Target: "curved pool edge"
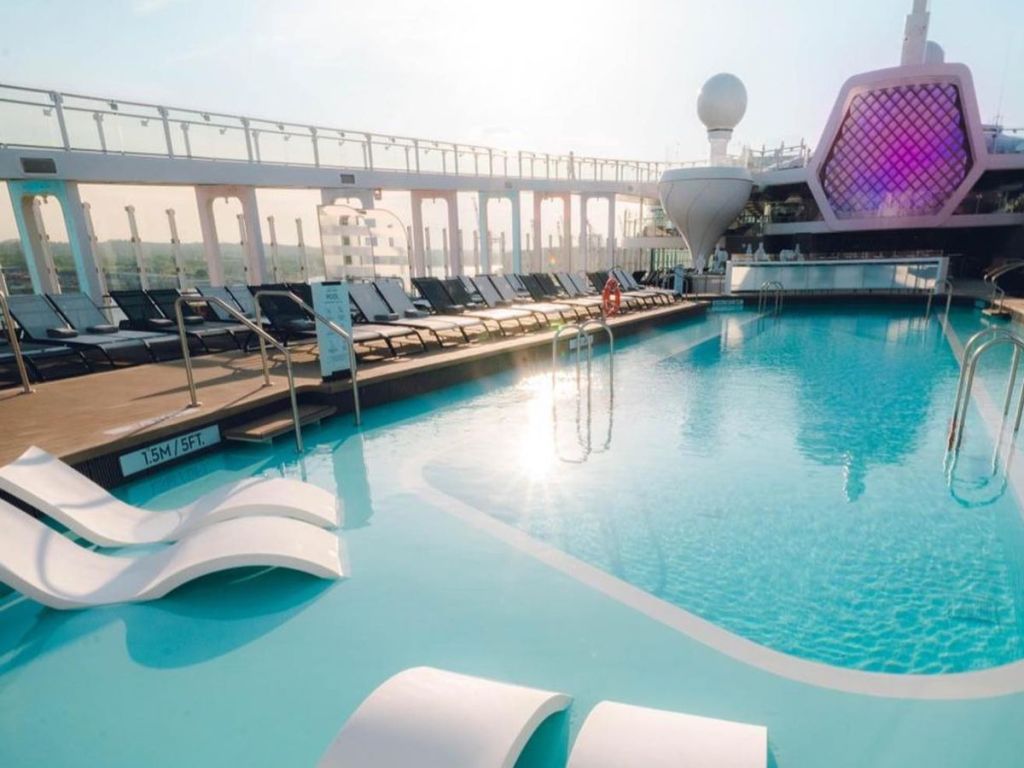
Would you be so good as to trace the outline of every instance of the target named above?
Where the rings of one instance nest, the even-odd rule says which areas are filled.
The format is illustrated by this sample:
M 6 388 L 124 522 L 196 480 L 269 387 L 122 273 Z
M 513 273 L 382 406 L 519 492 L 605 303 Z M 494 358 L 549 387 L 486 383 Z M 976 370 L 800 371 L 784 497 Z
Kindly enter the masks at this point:
M 670 603 L 537 539 L 438 488 L 425 477 L 425 465 L 410 459 L 399 474 L 400 489 L 492 536 L 586 586 L 726 656 L 755 668 L 796 682 L 841 692 L 885 698 L 921 700 L 968 700 L 987 699 L 1024 693 L 1024 660 L 976 671 L 929 675 L 871 672 L 841 667 L 805 659 L 778 651 L 731 632 L 678 606 Z

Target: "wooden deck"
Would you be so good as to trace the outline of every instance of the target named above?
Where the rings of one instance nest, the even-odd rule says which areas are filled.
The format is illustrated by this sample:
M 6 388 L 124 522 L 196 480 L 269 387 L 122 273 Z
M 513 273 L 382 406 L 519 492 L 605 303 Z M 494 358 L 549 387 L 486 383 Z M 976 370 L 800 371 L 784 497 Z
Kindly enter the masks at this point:
M 151 364 L 39 384 L 33 394 L 23 395 L 16 389 L 0 390 L 0 464 L 12 460 L 30 445 L 37 445 L 73 464 L 123 451 L 193 429 L 288 403 L 288 389 L 283 360 L 278 353 L 272 359 L 272 387 L 264 387 L 259 357 L 256 353 L 229 352 L 194 358 L 194 369 L 201 407 L 191 409 L 183 361 Z M 359 381 L 365 406 L 435 388 L 431 380 L 447 382 L 513 366 L 519 361 L 548 353 L 554 331 L 546 331 L 388 359 L 359 367 Z M 326 383 L 321 380 L 318 361 L 310 351 L 293 351 L 295 381 L 300 397 L 336 402 L 343 410 L 351 388 L 348 382 Z M 686 301 L 612 319 L 609 324 L 620 334 L 704 311 L 706 303 Z

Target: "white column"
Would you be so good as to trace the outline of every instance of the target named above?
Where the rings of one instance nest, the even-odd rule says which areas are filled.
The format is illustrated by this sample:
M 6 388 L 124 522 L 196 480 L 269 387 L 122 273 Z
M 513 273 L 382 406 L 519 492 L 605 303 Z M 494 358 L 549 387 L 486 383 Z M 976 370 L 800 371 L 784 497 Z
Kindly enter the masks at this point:
M 611 268 L 615 263 L 616 214 L 616 195 L 611 193 L 608 197 L 608 229 L 606 255 L 606 267 Z
M 64 182 L 63 195 L 57 195 L 62 207 L 70 246 L 78 275 L 80 290 L 86 293 L 98 303 L 102 303 L 102 297 L 105 292 L 99 264 L 89 238 L 89 226 L 86 220 L 85 213 L 77 184 L 72 182 Z
M 410 194 L 411 202 L 411 208 L 413 243 L 412 277 L 420 277 L 426 275 L 425 243 L 424 238 L 422 208 L 423 194 L 413 190 Z
M 544 198 L 543 194 L 535 191 L 533 194 L 533 235 L 535 258 L 535 264 L 537 272 L 543 272 L 547 271 L 543 256 L 542 217 L 542 205 Z
M 569 272 L 573 271 L 572 254 L 572 228 L 571 193 L 566 193 L 562 195 L 563 201 L 563 218 L 564 236 L 563 247 L 565 263 L 565 267 Z
M 486 274 L 490 272 L 490 244 L 488 214 L 488 204 L 490 199 L 490 195 L 482 191 L 478 193 L 478 220 L 479 242 L 480 245 L 478 266 L 480 274 Z
M 453 191 L 444 195 L 447 202 L 448 240 L 448 274 L 453 277 L 463 275 L 462 256 L 462 249 L 457 201 L 457 193 Z
M 512 228 L 512 267 L 514 273 L 523 273 L 521 238 L 521 218 L 520 193 L 516 191 L 509 194 L 509 198 L 511 202 Z
M 592 197 L 588 194 L 580 194 L 579 228 L 580 258 L 582 268 L 587 271 L 590 267 L 589 260 L 589 234 L 587 220 L 588 203 Z
M 212 208 L 216 195 L 212 188 L 197 186 L 195 190 L 205 259 L 207 264 L 209 279 L 212 286 L 224 286 L 224 275 L 218 236 Z

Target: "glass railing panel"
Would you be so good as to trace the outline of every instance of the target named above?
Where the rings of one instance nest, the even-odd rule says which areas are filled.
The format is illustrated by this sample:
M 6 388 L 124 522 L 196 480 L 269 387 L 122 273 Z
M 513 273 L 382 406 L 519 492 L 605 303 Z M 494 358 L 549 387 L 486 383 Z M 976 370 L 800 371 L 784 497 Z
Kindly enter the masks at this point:
M 63 146 L 54 105 L 47 94 L 0 87 L 0 143 L 23 146 L 58 147 Z
M 254 157 L 258 162 L 303 165 L 314 165 L 313 137 L 308 127 L 278 123 L 270 123 L 263 121 L 251 121 L 250 126 L 250 134 L 253 144 Z

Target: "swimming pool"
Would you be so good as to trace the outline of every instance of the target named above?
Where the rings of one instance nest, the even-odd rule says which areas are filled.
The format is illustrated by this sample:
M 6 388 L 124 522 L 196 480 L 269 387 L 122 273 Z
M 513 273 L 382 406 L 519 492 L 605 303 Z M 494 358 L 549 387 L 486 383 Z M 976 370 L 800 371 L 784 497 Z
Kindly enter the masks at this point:
M 578 397 L 572 367 L 565 368 L 554 395 L 548 377 L 542 374 L 443 407 L 418 424 L 405 425 L 392 436 L 398 454 L 433 444 L 424 457 L 427 480 L 458 498 L 670 603 L 771 648 L 808 659 L 873 671 L 907 673 L 958 672 L 1003 664 L 1024 657 L 1024 526 L 1012 493 L 986 505 L 952 498 L 942 470 L 950 394 L 956 385 L 957 363 L 938 323 L 923 321 L 920 310 L 860 309 L 791 310 L 777 323 L 734 313 L 709 322 L 722 332 L 704 340 L 670 333 L 620 351 L 616 360 L 612 435 L 608 445 L 608 385 L 603 366 L 595 364 L 592 391 Z M 966 457 L 958 467 L 958 485 L 981 465 Z
M 870 671 L 935 674 L 994 667 L 1021 658 L 1021 516 L 1011 487 L 993 501 L 970 498 L 973 479 L 985 475 L 990 442 L 973 413 L 959 471 L 962 502 L 950 497 L 941 465 L 957 364 L 938 322 L 923 322 L 919 308 L 862 307 L 788 309 L 779 321 L 759 321 L 747 312 L 716 314 L 620 343 L 615 356 L 614 419 L 609 425 L 605 355 L 595 357 L 588 422 L 584 388 L 579 403 L 572 364 L 563 366 L 554 391 L 546 366 L 531 374 L 502 374 L 367 412 L 361 432 L 341 417 L 307 433 L 308 452 L 299 458 L 287 439 L 267 447 L 238 445 L 144 478 L 117 490 L 128 501 L 170 507 L 234 478 L 263 474 L 303 477 L 343 496 L 352 579 L 330 585 L 280 571 L 213 575 L 153 603 L 63 614 L 22 601 L 2 606 L 0 625 L 0 762 L 6 765 L 74 764 L 73 755 L 90 755 L 109 765 L 205 763 L 310 764 L 365 694 L 399 668 L 427 664 L 569 692 L 575 696 L 574 725 L 594 701 L 607 698 L 767 725 L 778 765 L 963 765 L 982 755 L 993 765 L 1012 765 L 1024 744 L 1007 729 L 1022 710 L 1018 694 L 986 701 L 905 702 L 841 693 L 781 678 L 720 654 L 465 523 L 437 500 L 447 498 L 678 608 L 789 656 Z M 956 311 L 953 326 L 962 338 L 979 324 L 974 312 Z

